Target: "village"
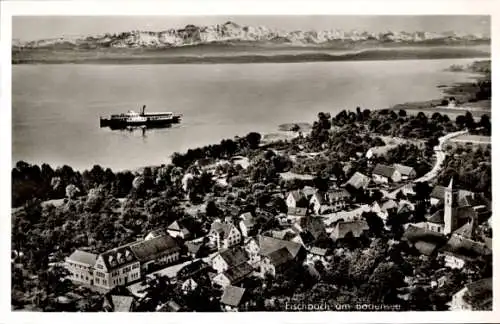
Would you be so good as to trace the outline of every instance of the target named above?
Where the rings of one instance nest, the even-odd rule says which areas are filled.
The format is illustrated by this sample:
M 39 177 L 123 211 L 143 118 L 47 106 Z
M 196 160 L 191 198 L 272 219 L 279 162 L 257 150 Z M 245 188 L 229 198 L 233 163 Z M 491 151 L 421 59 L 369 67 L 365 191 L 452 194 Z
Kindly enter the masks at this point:
M 109 311 L 133 311 L 148 298 L 145 286 L 157 280 L 168 280 L 170 289 L 176 285 L 181 297 L 206 288 L 217 292 L 210 296 L 218 302 L 221 311 L 253 310 L 256 302 L 251 300 L 256 288 L 255 280 L 265 287 L 268 279 L 283 275 L 288 269 L 302 267 L 320 284 L 324 273 L 336 266 L 334 262 L 358 239 L 365 248 L 375 244 L 380 237 L 385 237 L 388 246 L 405 245 L 417 253 L 419 261 L 437 261 L 440 265 L 431 276 L 413 271 L 413 275 L 404 275 L 404 284 L 397 288 L 397 300 L 408 301 L 416 289 L 437 290 L 447 284 L 449 270 L 467 271 L 479 259 L 491 257 L 491 202 L 484 194 L 456 188 L 452 177 L 446 185 L 428 185 L 437 175 L 444 159 L 438 156 L 443 153 L 445 140 L 464 135 L 464 130 L 444 137 L 435 148 L 435 168 L 419 178 L 413 167 L 396 163 L 389 165 L 378 163 L 372 166 L 371 174 L 356 172 L 342 185 L 330 178 L 326 185 L 314 186 L 314 176 L 299 174 L 288 171 L 280 175 L 285 182 L 299 179 L 303 187 L 288 191 L 276 187 L 271 190 L 273 198 L 280 199 L 287 204 L 279 212 L 265 206 L 234 215 L 220 215 L 204 226 L 208 229 L 207 234 L 197 238 L 187 224 L 178 219 L 165 227 L 153 230 L 134 241 L 99 254 L 87 252 L 83 249 L 76 250 L 66 258 L 64 264 L 73 283 L 104 293 L 109 292 L 102 309 Z M 491 303 L 491 278 L 483 278 L 454 289 L 446 303 L 450 310 L 473 310 L 471 299 L 482 298 L 473 305 Z M 182 187 L 189 202 L 189 183 L 195 175 L 204 172 L 211 174 L 215 182 L 228 178 L 222 171 L 225 164 L 237 165 L 242 169 L 247 169 L 255 162 L 243 156 L 235 156 L 230 159 L 192 168 L 182 176 Z M 169 299 L 155 306 L 156 311 L 188 311 L 173 293 Z M 431 213 L 416 218 L 416 209 L 426 185 Z M 383 146 L 369 149 L 364 156 L 369 160 L 378 154 L 384 154 Z M 264 301 L 264 309 L 278 309 L 275 296 Z M 401 224 L 401 235 L 386 235 L 397 228 Z M 364 202 L 359 196 L 360 191 L 368 197 Z M 127 287 L 120 294 L 116 287 Z
M 478 116 L 466 110 L 454 120 L 438 111 L 491 100 L 490 79 L 480 80 L 472 91 L 467 83 L 451 89 L 461 97 L 443 99 L 425 113 L 393 109 L 342 111 L 335 116 L 321 112 L 310 128 L 293 123 L 278 136 L 263 136 L 254 132 L 215 144 L 174 154 L 170 164 L 117 172 L 97 166 L 79 173 L 67 165 L 53 169 L 47 164 L 39 166 L 20 161 L 13 167 L 12 252 L 12 308 L 22 310 L 116 312 L 199 312 L 352 310 L 410 310 L 425 311 L 462 310 L 492 310 L 492 236 L 491 127 L 489 115 Z

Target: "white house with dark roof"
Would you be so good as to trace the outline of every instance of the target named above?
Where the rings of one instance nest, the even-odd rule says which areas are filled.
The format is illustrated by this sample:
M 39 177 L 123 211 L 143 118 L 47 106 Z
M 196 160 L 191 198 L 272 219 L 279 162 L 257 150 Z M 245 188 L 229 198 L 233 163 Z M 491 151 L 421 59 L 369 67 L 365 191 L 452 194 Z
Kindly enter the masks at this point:
M 175 237 L 179 237 L 183 239 L 189 239 L 191 235 L 190 231 L 185 227 L 177 222 L 179 221 L 175 221 L 167 227 L 167 231 L 170 236 Z
M 340 240 L 345 238 L 348 234 L 352 234 L 352 236 L 356 238 L 360 237 L 363 233 L 369 229 L 368 225 L 365 220 L 354 220 L 352 221 L 341 221 L 337 223 L 330 235 L 330 238 L 334 241 Z
M 132 251 L 130 247 L 133 243 L 130 243 L 113 249 L 100 254 L 96 261 L 94 273 L 94 285 L 101 288 L 110 289 L 119 285 L 125 285 L 129 283 L 141 279 L 141 269 L 139 261 Z
M 382 183 L 397 182 L 401 181 L 402 177 L 401 174 L 396 168 L 382 164 L 377 164 L 374 169 L 372 173 L 372 178 L 375 183 Z
M 75 250 L 65 261 L 65 267 L 70 273 L 69 279 L 86 284 L 93 285 L 94 283 L 94 279 L 93 270 L 97 260 L 98 256 L 94 254 L 79 250 Z
M 215 245 L 219 249 L 224 249 L 229 248 L 240 243 L 242 238 L 241 234 L 238 230 L 233 224 L 229 223 L 222 223 L 216 220 L 211 226 L 208 236 L 210 243 Z
M 400 164 L 395 163 L 393 166 L 401 175 L 401 179 L 404 180 L 412 179 L 416 177 L 416 172 L 414 168 Z
M 307 198 L 303 191 L 297 190 L 296 190 L 289 192 L 289 193 L 286 199 L 286 203 L 288 208 L 307 207 Z
M 211 261 L 212 268 L 219 273 L 221 273 L 233 267 L 235 267 L 241 264 L 249 261 L 249 258 L 244 248 L 240 247 L 237 247 L 232 249 L 226 249 L 222 250 L 213 257 Z
M 218 274 L 213 277 L 212 282 L 224 288 L 230 285 L 236 285 L 249 276 L 255 271 L 252 266 L 246 262 L 234 267 L 230 268 L 223 272 Z

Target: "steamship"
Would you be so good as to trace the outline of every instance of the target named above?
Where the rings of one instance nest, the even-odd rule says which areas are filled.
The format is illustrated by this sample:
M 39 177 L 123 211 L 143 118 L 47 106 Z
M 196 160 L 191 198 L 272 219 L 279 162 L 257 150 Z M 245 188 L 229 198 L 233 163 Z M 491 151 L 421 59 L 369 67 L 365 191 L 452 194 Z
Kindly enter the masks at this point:
M 154 112 L 146 113 L 145 111 L 146 107 L 145 104 L 142 108 L 140 113 L 130 110 L 126 113 L 117 114 L 113 114 L 109 117 L 100 117 L 100 127 L 109 127 L 112 129 L 118 129 L 138 126 L 155 128 L 153 127 L 167 127 L 172 124 L 179 123 L 182 117 L 182 114 L 175 114 L 171 112 Z

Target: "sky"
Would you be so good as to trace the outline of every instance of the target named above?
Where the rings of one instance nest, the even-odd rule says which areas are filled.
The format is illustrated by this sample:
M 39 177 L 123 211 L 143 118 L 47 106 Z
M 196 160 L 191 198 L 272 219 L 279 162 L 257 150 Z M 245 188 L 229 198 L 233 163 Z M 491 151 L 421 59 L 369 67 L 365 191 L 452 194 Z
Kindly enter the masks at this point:
M 221 24 L 230 21 L 243 25 L 259 25 L 286 30 L 325 30 L 332 29 L 370 31 L 368 32 L 403 31 L 411 32 L 416 31 L 443 32 L 448 31 L 490 34 L 490 16 L 452 15 L 445 15 L 407 16 L 402 15 L 382 16 L 331 16 L 268 16 L 264 15 L 256 16 L 210 16 L 205 16 L 13 16 L 12 21 L 12 38 L 25 41 L 66 36 L 78 36 L 95 35 L 107 33 L 116 33 L 133 30 L 161 31 L 166 29 L 183 27 L 188 24 L 203 25 Z

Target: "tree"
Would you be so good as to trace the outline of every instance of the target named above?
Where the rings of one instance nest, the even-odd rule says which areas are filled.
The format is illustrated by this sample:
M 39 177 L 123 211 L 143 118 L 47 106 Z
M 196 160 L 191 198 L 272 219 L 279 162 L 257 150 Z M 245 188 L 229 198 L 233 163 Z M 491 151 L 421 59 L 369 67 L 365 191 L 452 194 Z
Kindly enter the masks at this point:
M 372 212 L 364 212 L 363 211 L 362 216 L 366 221 L 369 227 L 370 232 L 371 232 L 376 236 L 380 236 L 382 233 L 384 229 L 384 224 L 382 220 L 376 213 Z
M 259 133 L 255 132 L 249 132 L 251 133 L 247 134 L 245 138 L 247 143 L 251 149 L 255 149 L 258 148 L 261 140 L 261 136 Z
M 405 117 L 407 116 L 407 112 L 405 110 L 401 109 L 398 114 L 400 117 Z

